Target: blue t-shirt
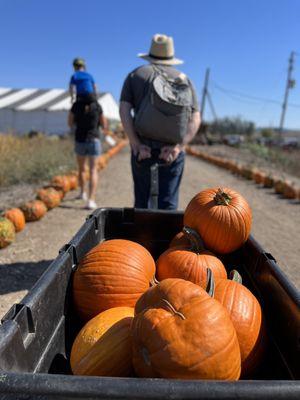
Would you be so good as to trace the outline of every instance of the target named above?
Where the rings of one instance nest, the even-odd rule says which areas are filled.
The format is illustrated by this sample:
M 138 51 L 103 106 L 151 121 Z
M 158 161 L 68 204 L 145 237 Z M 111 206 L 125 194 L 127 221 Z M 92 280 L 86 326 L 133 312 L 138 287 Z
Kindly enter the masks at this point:
M 76 71 L 72 76 L 70 82 L 70 84 L 75 86 L 77 95 L 84 95 L 95 92 L 94 91 L 93 84 L 95 83 L 93 78 L 91 74 L 90 74 L 85 71 Z

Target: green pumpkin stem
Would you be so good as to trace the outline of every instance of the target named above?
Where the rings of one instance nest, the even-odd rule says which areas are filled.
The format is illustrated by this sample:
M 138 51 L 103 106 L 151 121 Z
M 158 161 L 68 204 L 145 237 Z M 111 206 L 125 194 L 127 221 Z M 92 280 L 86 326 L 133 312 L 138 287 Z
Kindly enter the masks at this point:
M 210 268 L 207 268 L 207 279 L 206 292 L 212 297 L 214 297 L 215 288 L 215 284 L 213 274 Z
M 229 275 L 229 279 L 238 283 L 242 284 L 242 278 L 238 271 L 234 270 L 232 270 Z
M 214 198 L 214 201 L 218 204 L 216 205 L 221 205 L 228 206 L 230 203 L 232 199 L 232 197 L 225 192 L 220 188 L 219 188 Z
M 186 237 L 187 237 L 191 244 L 191 251 L 195 252 L 196 254 L 200 254 L 205 250 L 204 243 L 202 239 L 198 233 L 193 229 L 187 226 L 184 226 L 183 228 L 183 232 Z

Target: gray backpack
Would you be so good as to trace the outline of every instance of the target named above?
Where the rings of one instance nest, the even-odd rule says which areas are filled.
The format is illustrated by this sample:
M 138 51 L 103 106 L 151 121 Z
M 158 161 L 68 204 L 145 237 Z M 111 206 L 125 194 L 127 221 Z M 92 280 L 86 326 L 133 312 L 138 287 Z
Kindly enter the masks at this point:
M 153 72 L 150 78 L 147 90 L 137 111 L 134 122 L 135 129 L 142 137 L 172 144 L 182 143 L 183 139 L 187 132 L 188 125 L 192 112 L 193 96 L 191 86 L 187 78 L 184 74 L 180 74 L 177 78 L 171 78 L 163 71 L 156 66 L 152 65 Z

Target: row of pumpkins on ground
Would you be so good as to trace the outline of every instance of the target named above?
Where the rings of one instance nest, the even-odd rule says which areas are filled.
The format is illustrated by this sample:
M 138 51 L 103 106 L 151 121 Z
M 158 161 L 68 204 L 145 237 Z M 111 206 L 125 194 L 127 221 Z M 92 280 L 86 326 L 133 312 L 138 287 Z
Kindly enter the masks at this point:
M 0 249 L 5 247 L 12 243 L 15 239 L 15 234 L 23 230 L 25 226 L 26 222 L 31 222 L 39 220 L 46 214 L 46 212 L 60 205 L 60 204 L 68 191 L 77 189 L 78 185 L 78 171 L 72 171 L 65 175 L 60 175 L 54 176 L 49 184 L 37 190 L 36 199 L 27 202 L 23 204 L 18 208 L 7 209 L 0 218 Z M 121 141 L 116 145 L 98 158 L 98 169 L 99 171 L 105 168 L 110 158 L 117 154 L 127 143 L 126 141 Z M 84 177 L 88 180 L 89 178 L 89 172 L 87 170 Z
M 243 245 L 250 233 L 252 218 L 251 210 L 247 202 L 239 193 L 227 188 L 223 189 L 208 189 L 199 193 L 191 200 L 184 213 L 184 227 L 171 242 L 169 248 L 155 261 L 147 249 L 135 242 L 123 239 L 105 240 L 93 248 L 84 256 L 73 276 L 73 299 L 76 312 L 83 325 L 72 346 L 70 361 L 72 371 L 75 375 L 156 377 L 161 378 L 233 380 L 252 375 L 262 363 L 266 340 L 265 327 L 261 307 L 255 296 L 243 285 L 238 271 L 233 271 L 228 275 L 219 255 L 231 253 Z
M 213 164 L 226 169 L 233 173 L 242 177 L 249 180 L 253 180 L 257 185 L 262 185 L 266 188 L 274 188 L 275 192 L 281 195 L 285 198 L 290 199 L 300 199 L 300 188 L 293 182 L 282 177 L 277 176 L 271 173 L 263 171 L 257 168 L 248 165 L 244 165 L 235 161 L 225 159 L 221 157 L 210 155 L 202 151 L 187 147 L 187 153 L 194 156 L 198 157 Z

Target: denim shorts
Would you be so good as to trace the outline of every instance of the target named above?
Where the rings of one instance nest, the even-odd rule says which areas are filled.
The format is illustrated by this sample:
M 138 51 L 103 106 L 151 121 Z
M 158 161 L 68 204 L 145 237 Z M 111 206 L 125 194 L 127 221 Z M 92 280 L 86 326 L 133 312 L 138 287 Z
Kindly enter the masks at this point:
M 75 142 L 75 153 L 80 156 L 99 156 L 102 152 L 101 143 L 99 139 L 92 139 L 94 140 L 83 142 Z

